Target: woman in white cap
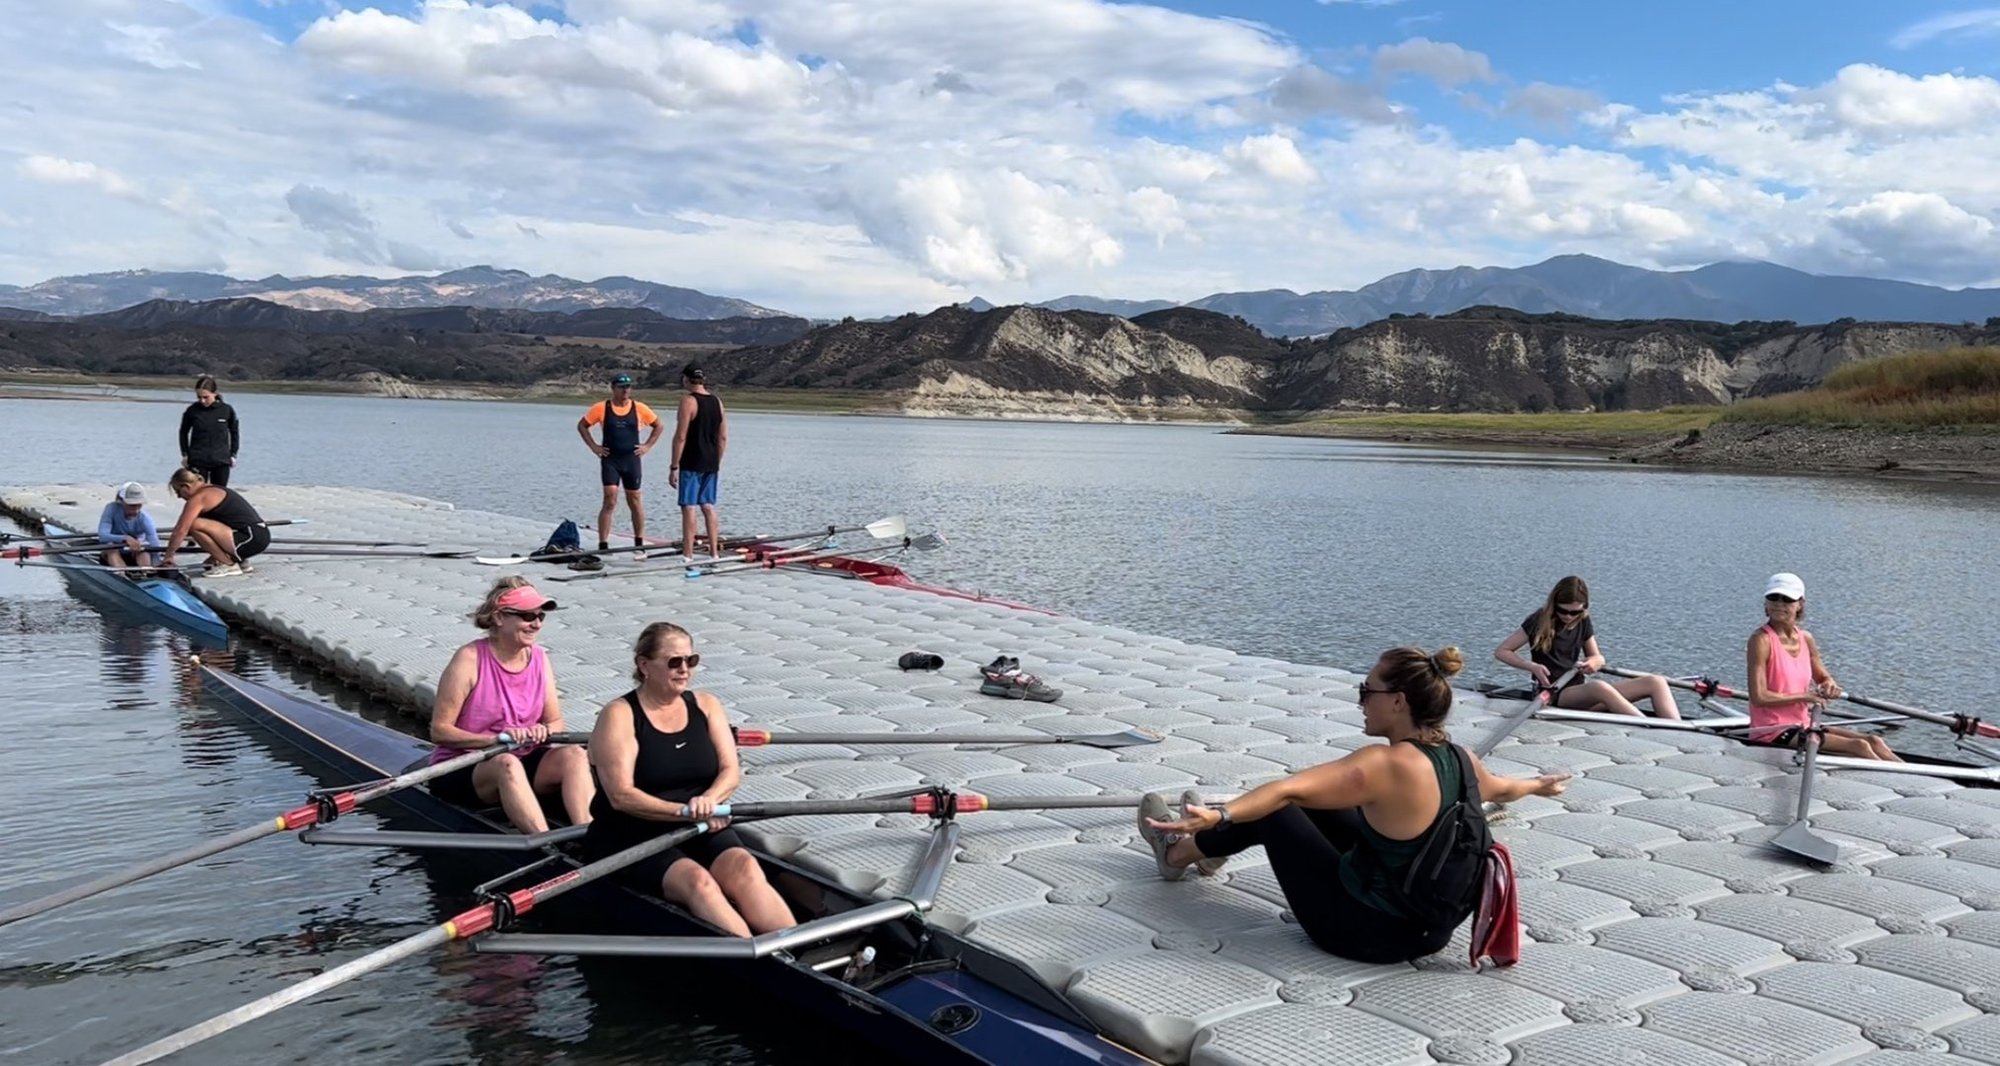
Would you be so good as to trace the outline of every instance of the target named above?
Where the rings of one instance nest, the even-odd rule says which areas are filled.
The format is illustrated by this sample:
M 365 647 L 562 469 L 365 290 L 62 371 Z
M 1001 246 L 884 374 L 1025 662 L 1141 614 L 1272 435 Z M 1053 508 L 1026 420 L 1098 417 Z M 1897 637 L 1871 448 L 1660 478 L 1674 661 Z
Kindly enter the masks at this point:
M 1813 636 L 1799 625 L 1805 616 L 1803 580 L 1793 573 L 1776 573 L 1768 579 L 1764 598 L 1765 624 L 1753 633 L 1748 641 L 1747 662 L 1751 742 L 1786 747 L 1802 747 L 1811 726 L 1811 710 L 1844 693 L 1824 665 Z M 1819 749 L 1828 754 L 1902 762 L 1878 736 L 1826 725 Z
M 104 546 L 102 561 L 105 566 L 119 569 L 158 565 L 163 550 L 155 522 L 144 510 L 147 500 L 143 486 L 136 482 L 127 482 L 117 490 L 114 501 L 107 504 L 101 513 L 97 530 L 99 543 Z
M 471 808 L 499 805 L 517 828 L 532 835 L 549 829 L 539 796 L 558 792 L 571 824 L 587 824 L 595 788 L 583 749 L 576 745 L 547 745 L 549 735 L 563 730 L 563 717 L 552 667 L 537 640 L 547 612 L 559 608 L 519 575 L 499 578 L 471 617 L 473 624 L 489 634 L 460 648 L 450 660 L 439 683 L 430 728 L 433 764 L 498 742 L 504 732 L 519 748 L 436 779 L 429 787 L 434 796 Z

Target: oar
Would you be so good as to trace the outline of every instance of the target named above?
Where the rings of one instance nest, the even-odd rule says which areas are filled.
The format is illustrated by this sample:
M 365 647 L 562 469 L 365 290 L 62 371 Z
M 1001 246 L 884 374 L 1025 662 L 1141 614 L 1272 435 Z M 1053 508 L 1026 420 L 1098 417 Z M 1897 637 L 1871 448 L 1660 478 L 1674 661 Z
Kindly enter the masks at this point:
M 90 533 L 75 533 L 59 535 L 52 534 L 34 535 L 19 534 L 6 531 L 0 531 L 0 545 L 15 542 L 43 542 L 76 540 L 94 536 Z
M 1556 693 L 1571 681 L 1578 673 L 1581 668 L 1574 666 L 1550 685 L 1539 688 L 1531 699 L 1524 702 L 1522 708 L 1512 713 L 1493 731 L 1473 747 L 1473 754 L 1483 758 L 1540 708 L 1548 704 Z
M 1117 733 L 1087 735 L 1023 733 L 1016 734 L 936 733 L 791 733 L 732 727 L 738 747 L 803 744 L 849 745 L 990 745 L 999 746 L 1069 744 L 1111 749 L 1159 743 L 1163 736 L 1153 731 L 1136 728 Z
M 829 537 L 848 532 L 866 532 L 876 539 L 892 539 L 905 535 L 905 523 L 902 516 L 889 516 L 864 525 L 840 527 L 832 525 L 804 532 L 773 536 L 763 535 L 727 538 L 723 542 L 724 548 L 740 548 L 769 543 L 773 544 L 819 537 Z M 536 557 L 527 556 L 479 557 L 475 561 L 485 565 L 515 565 L 537 561 L 561 561 L 587 555 L 617 554 L 640 551 L 677 551 L 681 546 L 679 539 L 655 545 L 632 545 L 599 550 L 594 549 Z
M 289 547 L 326 546 L 353 547 L 370 547 L 374 548 L 393 547 L 427 548 L 431 546 L 429 542 L 404 540 L 355 540 L 308 538 L 273 538 L 272 545 Z
M 1800 781 L 1798 806 L 1794 822 L 1770 841 L 1772 845 L 1821 865 L 1832 865 L 1839 860 L 1839 846 L 1813 832 L 1807 819 L 1818 752 L 1822 737 L 1818 719 L 1818 709 L 1813 707 L 1810 714 Z
M 526 914 L 542 903 L 674 847 L 706 831 L 705 823 L 669 831 L 648 841 L 463 912 L 438 925 L 267 996 L 107 1061 L 103 1066 L 132 1066 L 152 1062 L 398 961 L 452 941 L 473 939 L 503 924 L 504 916 Z
M 722 567 L 705 571 L 689 570 L 686 575 L 690 580 L 708 576 L 725 576 L 762 570 L 774 569 L 779 566 L 789 566 L 817 563 L 828 560 L 851 557 L 852 553 L 846 549 L 837 549 L 831 551 L 795 556 L 787 558 Z M 890 552 L 909 549 L 932 550 L 943 546 L 946 542 L 935 533 L 928 533 L 915 538 L 905 537 L 902 545 Z
M 814 547 L 779 549 L 763 552 L 738 547 L 732 550 L 743 553 L 742 557 L 701 561 L 690 566 L 683 557 L 675 562 L 629 568 L 592 570 L 549 576 L 548 581 L 565 582 L 645 575 L 672 571 L 694 577 L 714 570 L 702 571 L 701 567 L 719 567 L 735 564 L 741 565 L 747 560 L 756 561 L 814 551 Z
M 22 559 L 14 564 L 21 567 L 45 567 L 68 571 L 88 571 L 118 573 L 143 576 L 173 573 L 197 574 L 206 568 L 203 564 L 191 564 L 167 566 L 135 565 L 122 568 L 82 562 L 62 562 Z
M 55 547 L 36 547 L 28 546 L 0 550 L 0 558 L 9 559 L 29 559 L 37 557 L 87 553 L 123 547 L 123 541 L 115 543 L 102 543 L 74 544 Z M 164 547 L 156 550 L 164 551 Z
M 558 563 L 589 556 L 601 556 L 645 552 L 678 553 L 680 542 L 676 540 L 653 543 L 622 545 L 601 549 L 591 548 L 537 555 L 478 556 L 473 560 L 481 565 L 506 566 L 535 562 Z M 740 548 L 760 542 L 764 538 L 752 537 L 724 539 L 724 549 Z
M 946 805 L 952 813 L 1021 810 L 1115 808 L 1137 808 L 1143 797 L 1136 795 L 1024 796 L 1018 797 L 990 796 L 968 792 L 925 792 L 914 795 L 883 797 L 865 797 L 843 800 L 756 801 L 719 804 L 715 809 L 715 817 L 755 819 L 824 814 L 883 814 L 906 813 L 930 816 L 941 813 Z M 1214 803 L 1226 802 L 1225 797 L 1213 797 Z
M 476 549 L 467 547 L 390 549 L 377 550 L 362 548 L 309 548 L 274 544 L 261 554 L 274 555 L 305 555 L 330 557 L 458 559 L 473 555 Z
M 318 795 L 315 801 L 268 820 L 0 912 L 0 926 L 52 910 L 281 832 L 300 829 L 331 820 L 361 804 L 491 758 L 510 750 L 515 745 L 508 740 L 378 782 L 343 792 Z M 551 734 L 549 743 L 583 743 L 589 739 L 586 733 Z
M 1847 694 L 1833 698 L 1861 706 L 1947 726 L 1957 735 L 1962 737 L 1975 734 L 1981 737 L 2000 738 L 2000 726 L 1963 714 L 1943 714 L 1889 701 Z M 1693 679 L 1667 678 L 1670 686 L 1693 692 L 1703 697 L 1714 696 L 1747 701 L 1748 694 L 1724 685 L 1712 678 L 1701 677 Z M 1605 672 L 1625 677 L 1645 676 L 1636 671 L 1607 667 Z

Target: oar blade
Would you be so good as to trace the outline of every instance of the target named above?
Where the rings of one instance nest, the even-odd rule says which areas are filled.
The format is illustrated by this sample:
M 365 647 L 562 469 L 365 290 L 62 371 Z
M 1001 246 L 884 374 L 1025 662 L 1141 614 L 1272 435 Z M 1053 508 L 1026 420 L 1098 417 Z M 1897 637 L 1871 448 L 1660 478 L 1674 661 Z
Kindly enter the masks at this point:
M 868 524 L 863 529 L 871 537 L 877 539 L 900 539 L 907 534 L 907 525 L 903 515 L 892 515 Z
M 1823 866 L 1830 866 L 1839 862 L 1840 850 L 1838 845 L 1814 833 L 1807 822 L 1799 821 L 1793 823 L 1769 842 L 1774 846 Z
M 1119 733 L 1063 736 L 1057 738 L 1062 742 L 1106 749 L 1113 749 L 1156 744 L 1163 739 L 1162 735 L 1154 731 L 1136 727 Z

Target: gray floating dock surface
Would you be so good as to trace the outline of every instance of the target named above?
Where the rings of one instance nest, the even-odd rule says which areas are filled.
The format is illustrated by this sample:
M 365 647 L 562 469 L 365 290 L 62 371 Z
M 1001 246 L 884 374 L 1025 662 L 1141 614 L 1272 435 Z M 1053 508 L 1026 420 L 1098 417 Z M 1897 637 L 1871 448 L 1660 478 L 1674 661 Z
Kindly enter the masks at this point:
M 1163 1062 L 1209 1064 L 1376 1064 L 1843 1063 L 1895 1066 L 2000 1063 L 2000 792 L 1934 778 L 1842 768 L 1815 786 L 1814 830 L 1843 845 L 1843 862 L 1828 871 L 1805 866 L 1764 843 L 1792 820 L 1798 779 L 1791 756 L 1700 733 L 1530 720 L 1487 760 L 1497 773 L 1575 772 L 1566 795 L 1519 801 L 1493 824 L 1516 858 L 1525 947 L 1517 968 L 1476 971 L 1467 966 L 1466 930 L 1441 954 L 1398 966 L 1353 963 L 1317 951 L 1296 927 L 1259 849 L 1234 858 L 1219 877 L 1163 883 L 1124 809 L 974 814 L 932 919 L 1025 964 L 1119 1041 Z M 351 681 L 426 713 L 448 653 L 475 635 L 465 616 L 499 574 L 524 572 L 564 606 L 544 630 L 573 728 L 629 687 L 631 644 L 644 623 L 668 619 L 689 628 L 704 659 L 696 684 L 722 698 L 736 724 L 779 731 L 1103 733 L 1141 725 L 1167 734 L 1162 744 L 1111 751 L 1077 747 L 778 746 L 744 749 L 743 800 L 846 797 L 933 784 L 1003 796 L 1203 790 L 1228 795 L 1363 746 L 1352 672 L 1270 659 L 989 603 L 786 570 L 687 581 L 676 572 L 554 583 L 557 566 L 498 568 L 445 560 L 291 560 L 266 555 L 250 577 L 197 581 L 202 596 L 236 625 L 304 652 Z M 289 536 L 419 540 L 505 554 L 540 544 L 552 524 L 383 492 L 321 487 L 252 487 L 248 493 L 265 515 L 309 518 Z M 743 827 L 762 846 L 866 894 L 899 893 L 927 835 L 916 817 L 823 816 Z M 94 520 L 110 486 L 66 485 L 0 491 L 5 508 L 81 527 Z M 981 696 L 975 667 L 1005 653 L 1065 692 L 1056 705 Z M 1512 706 L 1462 694 L 1454 725 L 1469 742 Z M 943 671 L 902 673 L 894 663 L 908 649 L 943 655 Z

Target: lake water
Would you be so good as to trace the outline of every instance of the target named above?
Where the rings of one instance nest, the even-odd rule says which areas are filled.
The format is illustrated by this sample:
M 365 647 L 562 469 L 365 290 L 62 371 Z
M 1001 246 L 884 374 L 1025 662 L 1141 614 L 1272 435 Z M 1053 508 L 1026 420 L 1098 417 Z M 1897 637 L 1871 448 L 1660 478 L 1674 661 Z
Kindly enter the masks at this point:
M 1210 428 L 970 422 L 736 414 L 722 492 L 725 531 L 777 533 L 907 513 L 914 529 L 942 531 L 952 546 L 907 561 L 915 577 L 1129 627 L 1281 658 L 1362 669 L 1391 644 L 1462 645 L 1473 677 L 1512 678 L 1489 653 L 1565 573 L 1589 579 L 1600 642 L 1614 664 L 1742 681 L 1744 639 L 1760 621 L 1762 580 L 1776 569 L 1800 572 L 1829 668 L 1854 692 L 1978 714 L 2000 700 L 1989 627 L 2000 589 L 1996 487 L 1656 471 L 1584 457 L 1219 434 Z M 14 860 L 0 877 L 0 904 L 32 897 L 39 883 L 119 866 L 287 809 L 317 777 L 189 689 L 183 638 L 81 605 L 50 570 L 0 568 L 0 659 L 13 735 L 0 748 L 0 835 Z M 265 843 L 0 931 L 0 1061 L 96 1061 L 413 932 L 458 910 L 466 895 L 410 856 Z M 801 1063 L 830 1061 L 826 1046 L 700 991 L 701 973 L 522 959 L 451 953 L 389 969 L 207 1045 L 187 1062 Z M 531 405 L 249 395 L 235 398 L 246 436 L 236 483 L 368 485 L 511 514 L 595 521 L 595 462 L 573 432 L 578 409 Z M 176 403 L 0 400 L 10 452 L 0 460 L 0 484 L 163 479 L 175 463 Z M 248 639 L 236 649 L 241 671 L 371 714 L 387 711 L 301 676 Z M 654 534 L 676 535 L 662 462 L 653 462 Z M 1894 742 L 1943 752 L 1934 734 L 1902 729 Z

